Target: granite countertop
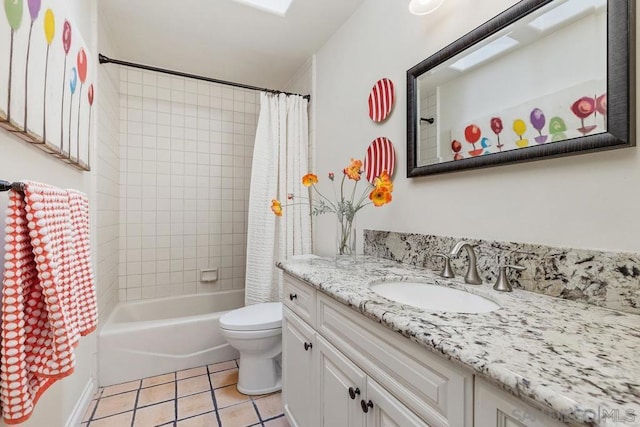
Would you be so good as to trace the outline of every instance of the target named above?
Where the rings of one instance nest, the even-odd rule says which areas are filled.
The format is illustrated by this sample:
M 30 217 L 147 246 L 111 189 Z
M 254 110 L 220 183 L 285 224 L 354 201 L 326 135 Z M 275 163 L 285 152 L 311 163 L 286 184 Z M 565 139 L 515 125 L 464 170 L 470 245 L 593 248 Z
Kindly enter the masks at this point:
M 306 282 L 328 295 L 430 350 L 473 370 L 475 374 L 488 379 L 563 421 L 578 425 L 640 425 L 640 316 L 519 290 L 509 293 L 495 292 L 490 284 L 475 286 L 465 284 L 462 278 L 444 279 L 431 271 L 374 257 L 361 257 L 355 265 L 338 266 L 333 259 L 321 258 L 280 261 L 277 266 L 291 275 Z M 483 296 L 497 303 L 501 308 L 493 312 L 480 314 L 433 312 L 394 302 L 382 297 L 370 290 L 369 284 L 387 280 L 410 280 L 449 286 Z M 619 420 L 626 419 L 627 423 L 606 421 L 603 410 L 610 414 L 612 410 Z

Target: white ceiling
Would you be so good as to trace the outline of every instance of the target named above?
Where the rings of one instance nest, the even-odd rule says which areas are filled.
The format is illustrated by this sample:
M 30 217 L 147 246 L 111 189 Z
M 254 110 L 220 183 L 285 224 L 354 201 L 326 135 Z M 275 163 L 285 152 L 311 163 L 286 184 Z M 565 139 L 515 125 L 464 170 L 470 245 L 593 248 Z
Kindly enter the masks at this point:
M 115 52 L 100 52 L 108 57 L 196 74 L 214 78 L 268 88 L 283 89 L 295 73 L 313 53 L 317 51 L 357 8 L 363 0 L 294 0 L 285 17 L 274 15 L 231 0 L 101 0 L 99 13 L 106 18 L 119 51 Z

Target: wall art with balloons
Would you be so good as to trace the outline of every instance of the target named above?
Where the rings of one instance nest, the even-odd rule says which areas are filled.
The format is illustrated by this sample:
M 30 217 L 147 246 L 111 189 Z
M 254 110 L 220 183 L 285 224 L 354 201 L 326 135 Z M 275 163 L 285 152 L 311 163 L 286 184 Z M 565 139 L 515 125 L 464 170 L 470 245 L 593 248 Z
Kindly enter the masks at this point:
M 0 59 L 0 126 L 78 169 L 89 170 L 92 107 L 94 103 L 96 75 L 88 48 L 77 28 L 67 14 L 65 0 L 4 0 L 4 16 L 0 21 Z
M 450 152 L 450 160 L 456 160 L 551 143 L 559 143 L 573 138 L 605 132 L 607 131 L 607 102 L 606 83 L 601 80 L 584 83 L 553 94 L 529 101 L 521 105 L 497 113 L 456 125 L 451 131 L 451 139 L 445 139 L 450 145 L 441 151 L 444 153 Z

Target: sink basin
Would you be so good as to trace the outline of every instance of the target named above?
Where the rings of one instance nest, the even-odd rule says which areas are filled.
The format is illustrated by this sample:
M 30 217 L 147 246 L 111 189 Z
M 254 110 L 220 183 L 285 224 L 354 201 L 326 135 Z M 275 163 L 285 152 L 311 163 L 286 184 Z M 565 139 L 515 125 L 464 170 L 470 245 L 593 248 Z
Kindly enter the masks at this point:
M 390 281 L 371 285 L 371 290 L 387 299 L 427 310 L 433 311 L 463 313 L 485 313 L 497 310 L 500 306 L 489 300 L 475 294 L 447 287 L 423 283 L 402 281 Z

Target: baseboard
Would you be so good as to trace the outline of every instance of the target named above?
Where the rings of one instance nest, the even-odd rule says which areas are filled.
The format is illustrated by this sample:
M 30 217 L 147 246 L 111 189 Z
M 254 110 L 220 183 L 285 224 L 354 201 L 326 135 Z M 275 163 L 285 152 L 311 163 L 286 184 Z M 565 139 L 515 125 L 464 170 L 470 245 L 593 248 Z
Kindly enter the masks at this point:
M 90 378 L 67 421 L 66 427 L 77 427 L 81 425 L 83 415 L 91 400 L 94 394 L 97 385 L 94 378 Z

